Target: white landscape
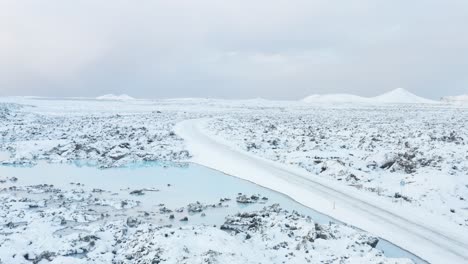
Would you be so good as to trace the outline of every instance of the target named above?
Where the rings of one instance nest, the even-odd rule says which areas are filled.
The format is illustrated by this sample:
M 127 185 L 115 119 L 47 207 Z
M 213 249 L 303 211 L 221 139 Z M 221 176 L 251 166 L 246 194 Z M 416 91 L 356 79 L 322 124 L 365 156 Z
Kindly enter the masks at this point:
M 136 1 L 94 0 L 67 1 L 59 0 L 23 1 L 0 1 L 0 264 L 468 264 L 468 0 L 420 1 L 237 0 L 233 1 L 208 0 L 186 1 L 143 0 Z
M 312 96 L 303 101 L 235 100 L 202 99 L 134 100 L 127 96 L 106 96 L 96 99 L 78 98 L 4 97 L 0 99 L 0 249 L 0 263 L 467 263 L 468 256 L 468 107 L 459 103 L 423 99 L 401 88 L 373 98 L 344 95 Z
M 105 95 L 104 95 L 96 97 L 97 100 L 114 100 L 121 101 L 130 100 L 134 100 L 136 99 L 126 94 L 117 95 L 113 94 L 107 94 Z

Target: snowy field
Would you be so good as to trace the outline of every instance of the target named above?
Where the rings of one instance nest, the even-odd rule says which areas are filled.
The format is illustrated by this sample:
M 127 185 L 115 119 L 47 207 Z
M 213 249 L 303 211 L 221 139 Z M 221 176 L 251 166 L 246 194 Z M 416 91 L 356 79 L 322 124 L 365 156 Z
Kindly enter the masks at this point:
M 282 209 L 273 205 L 276 201 L 267 194 L 268 202 L 262 203 L 262 195 L 252 200 L 251 193 L 244 197 L 238 194 L 242 188 L 196 205 L 197 194 L 183 202 L 188 218 L 186 223 L 180 205 L 166 201 L 164 206 L 144 198 L 163 194 L 168 187 L 162 183 L 136 189 L 131 178 L 104 188 L 102 181 L 88 177 L 84 186 L 78 174 L 73 182 L 47 177 L 43 162 L 70 163 L 78 161 L 109 171 L 140 162 L 156 162 L 171 167 L 174 162 L 189 162 L 193 155 L 176 129 L 176 124 L 189 119 L 206 118 L 206 132 L 235 148 L 292 168 L 301 170 L 312 178 L 317 178 L 421 212 L 443 221 L 437 224 L 449 228 L 455 226 L 464 232 L 458 235 L 468 239 L 468 107 L 441 104 L 393 105 L 344 104 L 330 105 L 296 102 L 256 100 L 232 101 L 201 99 L 157 100 L 103 100 L 35 98 L 10 97 L 0 99 L 0 163 L 13 171 L 22 170 L 10 166 L 31 166 L 31 174 L 21 176 L 0 169 L 0 216 L 3 223 L 0 227 L 0 263 L 289 263 L 412 263 L 409 259 L 393 259 L 377 247 L 375 236 L 340 223 L 323 223 L 302 213 L 293 213 L 288 204 Z M 239 203 L 258 203 L 263 206 L 222 213 L 215 225 L 210 218 L 211 211 L 221 210 L 224 205 L 234 207 Z M 51 182 L 34 182 L 33 171 L 38 173 L 37 177 Z M 195 219 L 187 211 L 190 203 Z M 208 210 L 207 204 L 216 205 Z M 205 224 L 201 214 L 206 214 Z
M 456 108 L 418 106 L 410 105 L 363 108 L 345 108 L 333 109 L 321 108 L 293 111 L 264 111 L 246 115 L 242 114 L 226 116 L 210 120 L 207 130 L 224 139 L 236 147 L 267 159 L 299 168 L 309 173 L 311 177 L 319 177 L 385 198 L 396 203 L 404 203 L 444 217 L 445 220 L 464 228 L 468 233 L 468 141 L 468 110 Z

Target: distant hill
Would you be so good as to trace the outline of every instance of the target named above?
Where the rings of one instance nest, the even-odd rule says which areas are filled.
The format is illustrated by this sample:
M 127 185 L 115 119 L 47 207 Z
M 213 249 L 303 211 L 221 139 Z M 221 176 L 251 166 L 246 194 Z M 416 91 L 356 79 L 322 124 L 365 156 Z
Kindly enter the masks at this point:
M 380 104 L 437 104 L 438 102 L 418 96 L 406 90 L 401 88 L 397 88 L 397 89 L 375 97 L 363 97 L 355 95 L 349 94 L 334 94 L 316 95 L 312 95 L 302 99 L 303 102 L 310 103 L 320 103 L 324 104 L 328 103 L 332 104 L 341 103 L 357 103 Z
M 372 102 L 379 103 L 393 103 L 400 104 L 398 103 L 413 104 L 434 104 L 439 102 L 421 97 L 418 96 L 402 88 L 398 88 L 394 90 L 378 96 L 371 98 Z
M 468 104 L 468 94 L 464 94 L 466 95 L 453 96 L 449 96 L 443 97 L 441 99 L 442 102 L 451 103 L 464 104 Z
M 369 102 L 369 98 L 367 98 L 350 94 L 327 94 L 323 95 L 315 94 L 317 95 L 312 95 L 302 99 L 303 102 L 310 103 L 367 103 Z
M 97 100 L 114 100 L 123 101 L 130 100 L 134 100 L 136 99 L 126 94 L 117 95 L 111 94 L 107 94 L 102 96 L 96 97 Z

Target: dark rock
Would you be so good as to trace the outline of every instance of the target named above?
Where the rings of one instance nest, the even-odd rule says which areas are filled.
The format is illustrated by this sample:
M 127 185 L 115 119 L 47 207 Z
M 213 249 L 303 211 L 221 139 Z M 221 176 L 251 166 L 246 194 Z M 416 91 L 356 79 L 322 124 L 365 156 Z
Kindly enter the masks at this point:
M 139 222 L 140 221 L 136 218 L 132 217 L 128 217 L 126 223 L 128 227 L 133 228 L 138 226 Z
M 357 175 L 351 174 L 345 179 L 348 181 L 360 181 L 360 179 L 356 176 Z
M 203 204 L 201 204 L 201 203 L 197 201 L 196 203 L 192 203 L 187 206 L 187 209 L 189 213 L 197 213 L 202 212 L 204 208 Z
M 322 232 L 317 232 L 316 235 L 316 239 L 320 239 L 327 240 L 329 238 L 328 234 L 325 234 L 327 233 L 320 231 Z
M 18 225 L 12 222 L 8 222 L 5 226 L 8 228 L 12 229 L 17 227 Z
M 288 243 L 286 242 L 282 242 L 278 244 L 273 247 L 274 250 L 279 250 L 281 248 L 286 248 L 288 247 Z
M 259 196 L 253 195 L 249 197 L 245 195 L 240 195 L 236 198 L 236 202 L 239 203 L 243 204 L 256 203 L 260 198 Z
M 100 239 L 98 238 L 100 237 L 98 237 L 94 235 L 87 235 L 85 236 L 80 238 L 79 240 L 85 242 L 92 242 Z M 128 223 L 128 220 L 127 221 Z
M 379 242 L 379 239 L 374 237 L 370 237 L 368 241 L 365 243 L 367 244 L 373 248 L 375 248 Z
M 159 209 L 160 213 L 163 214 L 172 213 L 172 210 L 169 209 L 165 207 L 163 207 Z
M 57 254 L 52 252 L 46 251 L 44 252 L 43 252 L 39 255 L 34 258 L 31 258 L 28 253 L 24 255 L 23 256 L 25 260 L 30 261 L 34 264 L 36 264 L 40 263 L 44 259 L 50 262 L 55 258 L 56 255 Z
M 382 169 L 387 169 L 391 167 L 395 164 L 396 161 L 394 160 L 390 160 L 392 161 L 388 161 L 379 167 Z
M 140 196 L 144 195 L 144 190 L 134 190 L 130 192 L 130 195 Z

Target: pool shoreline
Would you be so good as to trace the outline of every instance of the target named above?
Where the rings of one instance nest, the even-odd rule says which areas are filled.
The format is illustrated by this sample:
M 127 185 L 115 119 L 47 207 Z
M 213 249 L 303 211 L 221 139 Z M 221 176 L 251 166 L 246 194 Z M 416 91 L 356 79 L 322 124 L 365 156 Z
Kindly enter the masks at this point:
M 242 184 L 254 186 L 254 189 L 263 190 L 267 190 L 270 194 L 274 193 L 277 198 L 284 201 L 289 201 L 289 205 L 297 204 L 295 207 L 303 212 L 307 212 L 311 215 L 313 220 L 320 223 L 331 222 L 348 226 L 356 230 L 365 232 L 365 230 L 360 229 L 342 222 L 306 206 L 296 201 L 287 195 L 259 185 L 253 182 L 201 165 L 194 162 L 179 162 L 163 163 L 153 162 L 133 163 L 123 167 L 102 169 L 90 164 L 86 162 L 48 163 L 41 162 L 35 166 L 28 166 L 24 167 L 14 166 L 0 166 L 0 171 L 4 171 L 6 167 L 10 170 L 22 169 L 31 170 L 46 167 L 45 170 L 50 170 L 54 165 L 58 167 L 65 166 L 70 166 L 76 168 L 86 168 L 89 170 L 95 170 L 105 174 L 109 172 L 123 171 L 128 170 L 132 172 L 140 171 L 146 169 L 151 169 L 155 168 L 165 170 L 189 170 L 190 168 L 201 169 L 201 171 L 212 172 L 214 175 L 209 177 L 219 177 L 215 175 L 222 175 L 226 176 L 235 182 Z M 389 257 L 408 258 L 412 259 L 416 263 L 429 263 L 416 255 L 381 238 L 379 238 L 379 243 L 377 244 L 377 248 L 383 251 L 385 256 Z M 283 204 L 282 206 L 284 209 L 289 210 L 289 208 Z M 207 176 L 199 176 L 203 178 Z

